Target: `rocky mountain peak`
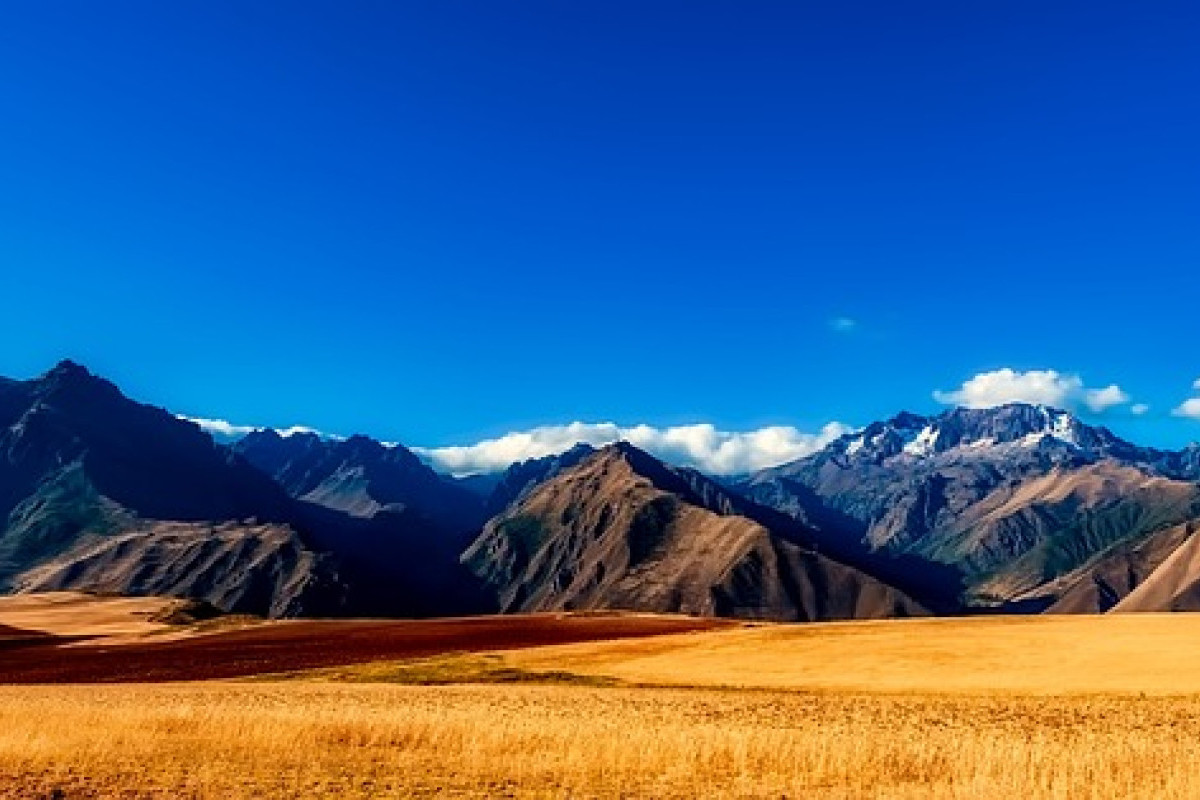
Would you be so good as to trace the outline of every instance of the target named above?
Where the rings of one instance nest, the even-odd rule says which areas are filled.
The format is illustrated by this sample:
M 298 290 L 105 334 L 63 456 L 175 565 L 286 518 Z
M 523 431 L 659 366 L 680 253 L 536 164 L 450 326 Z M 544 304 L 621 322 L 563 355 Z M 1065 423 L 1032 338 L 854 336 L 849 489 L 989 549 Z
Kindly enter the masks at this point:
M 119 401 L 124 399 L 117 387 L 108 381 L 95 375 L 81 365 L 65 358 L 44 374 L 27 384 L 35 396 L 55 402 L 80 403 L 93 403 L 102 399 L 110 401 Z
M 857 433 L 846 435 L 827 448 L 827 454 L 877 463 L 899 456 L 921 459 L 963 449 L 983 454 L 996 447 L 1051 448 L 1063 449 L 1085 455 L 1099 457 L 1134 447 L 1114 436 L 1107 429 L 1086 425 L 1069 412 L 1048 406 L 1016 403 L 986 409 L 954 408 L 931 418 L 905 412 L 884 422 L 873 423 Z

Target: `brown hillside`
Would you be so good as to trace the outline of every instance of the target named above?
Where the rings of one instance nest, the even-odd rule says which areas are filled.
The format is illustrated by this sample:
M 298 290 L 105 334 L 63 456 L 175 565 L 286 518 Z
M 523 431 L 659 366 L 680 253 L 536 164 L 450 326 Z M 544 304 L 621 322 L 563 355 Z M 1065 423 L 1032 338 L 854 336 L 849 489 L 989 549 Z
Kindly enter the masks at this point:
M 464 561 L 495 590 L 501 609 L 508 612 L 545 610 L 614 608 L 788 620 L 847 619 L 923 614 L 925 610 L 904 594 L 858 570 L 783 539 L 754 520 L 731 511 L 747 504 L 730 500 L 716 484 L 671 469 L 629 445 L 613 445 L 545 483 L 491 522 L 464 556 Z

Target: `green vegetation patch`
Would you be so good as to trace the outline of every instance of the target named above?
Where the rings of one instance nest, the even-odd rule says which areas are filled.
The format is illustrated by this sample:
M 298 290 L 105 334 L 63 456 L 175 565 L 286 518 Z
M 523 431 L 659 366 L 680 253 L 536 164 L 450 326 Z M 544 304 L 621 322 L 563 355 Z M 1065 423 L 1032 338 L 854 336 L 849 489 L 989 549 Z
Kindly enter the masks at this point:
M 257 680 L 297 680 L 327 682 L 406 684 L 415 685 L 488 684 L 519 683 L 585 686 L 621 686 L 619 679 L 560 671 L 538 671 L 521 669 L 509 665 L 500 654 L 448 654 L 429 658 L 394 661 L 381 661 L 355 665 L 262 675 Z

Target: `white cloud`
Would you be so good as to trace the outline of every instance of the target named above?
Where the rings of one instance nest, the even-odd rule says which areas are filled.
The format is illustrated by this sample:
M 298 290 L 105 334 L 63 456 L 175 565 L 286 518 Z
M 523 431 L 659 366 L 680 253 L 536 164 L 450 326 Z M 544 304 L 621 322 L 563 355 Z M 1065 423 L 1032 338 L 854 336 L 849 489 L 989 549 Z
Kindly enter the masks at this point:
M 225 441 L 238 439 L 256 431 L 268 430 L 270 426 L 259 426 L 237 425 L 221 419 L 215 419 L 178 415 L 180 419 L 192 422 L 218 440 Z M 325 434 L 315 429 L 305 426 L 293 426 L 288 428 L 274 429 L 280 435 L 285 437 L 301 433 L 311 433 L 319 435 L 325 438 L 341 438 L 331 435 Z
M 831 319 L 829 324 L 833 331 L 840 333 L 850 333 L 856 330 L 858 326 L 857 320 L 844 316 L 839 316 Z
M 1095 413 L 1101 413 L 1115 406 L 1127 403 L 1131 400 L 1130 396 L 1116 384 L 1097 389 L 1087 387 L 1078 375 L 1061 373 L 1055 370 L 1034 370 L 1019 372 L 1009 368 L 979 374 L 966 381 L 959 389 L 949 392 L 937 390 L 932 394 L 938 402 L 975 408 L 988 408 L 1011 403 L 1021 402 L 1069 409 L 1083 405 Z
M 1200 398 L 1192 398 L 1184 402 L 1172 411 L 1173 415 L 1183 417 L 1194 419 L 1200 419 Z
M 412 449 L 430 460 L 439 469 L 458 475 L 498 471 L 516 462 L 560 453 L 581 442 L 598 447 L 622 439 L 671 463 L 692 466 L 713 474 L 737 474 L 777 465 L 809 455 L 853 429 L 833 421 L 814 433 L 807 433 L 790 426 L 772 426 L 744 432 L 722 431 L 707 423 L 661 428 L 645 425 L 624 427 L 611 423 L 590 423 L 574 422 L 566 425 L 546 426 L 513 433 L 471 445 Z
M 1200 420 L 1200 397 L 1195 397 L 1185 401 L 1171 411 L 1174 416 Z M 1200 379 L 1198 379 L 1191 384 L 1193 389 L 1200 393 Z
M 671 463 L 695 467 L 713 474 L 739 474 L 781 464 L 809 455 L 854 429 L 837 422 L 828 423 L 817 432 L 807 433 L 790 426 L 770 426 L 743 432 L 722 431 L 708 423 L 660 428 L 642 424 L 627 427 L 609 423 L 572 423 L 514 432 L 470 445 L 409 449 L 428 460 L 436 469 L 456 475 L 501 471 L 516 462 L 562 453 L 580 442 L 598 447 L 618 441 L 626 441 Z M 179 415 L 181 419 L 193 422 L 220 441 L 233 441 L 255 431 L 271 429 L 267 426 L 238 425 L 224 420 Z M 273 429 L 284 437 L 299 433 L 313 433 L 330 440 L 345 438 L 304 426 Z M 392 448 L 396 443 L 382 442 Z
M 191 417 L 179 414 L 179 418 L 196 424 L 203 430 L 216 438 L 223 439 L 239 438 L 262 428 L 257 426 L 246 426 L 233 424 L 225 420 L 196 417 Z
M 1131 406 L 1130 411 L 1134 416 L 1142 416 L 1150 411 L 1150 406 L 1143 403 L 1138 403 Z
M 1096 413 L 1102 413 L 1112 407 L 1125 404 L 1130 402 L 1131 397 L 1115 383 L 1103 389 L 1090 389 L 1085 391 L 1084 402 L 1090 410 Z

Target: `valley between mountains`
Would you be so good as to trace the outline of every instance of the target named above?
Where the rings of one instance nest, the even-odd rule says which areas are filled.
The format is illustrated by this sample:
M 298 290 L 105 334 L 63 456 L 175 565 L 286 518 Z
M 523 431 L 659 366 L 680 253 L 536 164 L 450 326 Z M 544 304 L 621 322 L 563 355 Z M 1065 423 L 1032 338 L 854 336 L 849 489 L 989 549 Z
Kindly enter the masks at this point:
M 1200 447 L 1171 452 L 1140 447 L 1057 409 L 1019 404 L 981 410 L 955 408 L 932 418 L 904 413 L 842 437 L 810 457 L 753 474 L 718 478 L 662 461 L 624 442 L 596 449 L 582 445 L 555 456 L 514 465 L 501 474 L 460 479 L 437 473 L 410 450 L 360 435 L 341 440 L 260 430 L 227 446 L 167 410 L 141 404 L 78 364 L 63 362 L 35 380 L 0 380 L 0 589 L 8 594 L 68 590 L 136 596 L 171 596 L 205 601 L 223 611 L 278 617 L 431 617 L 520 612 L 618 610 L 783 621 L 819 621 L 991 613 L 1086 613 L 1200 609 Z

